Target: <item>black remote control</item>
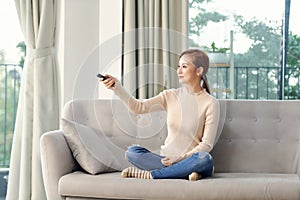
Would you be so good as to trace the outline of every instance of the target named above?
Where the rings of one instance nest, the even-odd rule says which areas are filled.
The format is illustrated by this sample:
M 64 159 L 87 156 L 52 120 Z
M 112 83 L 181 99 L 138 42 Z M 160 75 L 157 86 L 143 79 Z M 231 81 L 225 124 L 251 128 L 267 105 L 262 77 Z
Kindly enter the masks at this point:
M 99 73 L 100 74 L 97 74 L 98 79 L 99 78 L 102 78 L 103 80 L 107 79 L 107 77 Z

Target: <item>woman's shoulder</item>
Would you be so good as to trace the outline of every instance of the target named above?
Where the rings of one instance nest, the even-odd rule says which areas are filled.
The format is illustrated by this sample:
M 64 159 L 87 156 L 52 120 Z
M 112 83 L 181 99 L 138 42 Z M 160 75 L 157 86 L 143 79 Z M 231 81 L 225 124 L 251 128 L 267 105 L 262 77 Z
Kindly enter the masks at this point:
M 202 99 L 201 101 L 203 105 L 203 101 L 206 102 L 207 107 L 208 106 L 218 106 L 219 104 L 219 100 L 211 94 L 206 91 L 204 91 L 202 95 L 199 95 L 203 98 Z
M 218 102 L 218 99 L 216 97 L 211 94 L 207 92 L 206 93 L 208 98 L 212 101 Z
M 162 91 L 162 94 L 168 95 L 172 95 L 177 94 L 180 92 L 181 92 L 181 88 L 171 88 L 169 89 L 164 89 L 166 90 Z
M 170 101 L 174 99 L 177 99 L 183 91 L 182 92 L 182 88 L 169 88 L 171 89 L 166 89 L 162 91 L 159 95 L 162 96 L 165 100 Z
M 187 88 L 183 86 L 181 87 L 168 89 L 164 91 L 166 92 L 169 93 L 177 94 L 182 93 L 188 93 L 189 92 Z

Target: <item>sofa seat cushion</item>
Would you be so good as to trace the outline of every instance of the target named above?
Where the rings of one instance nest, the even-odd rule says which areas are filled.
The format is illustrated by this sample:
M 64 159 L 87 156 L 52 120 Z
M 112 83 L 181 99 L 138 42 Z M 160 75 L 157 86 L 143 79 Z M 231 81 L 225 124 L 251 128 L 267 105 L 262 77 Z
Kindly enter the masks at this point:
M 216 173 L 214 177 L 200 180 L 195 182 L 191 182 L 187 180 L 172 179 L 152 180 L 148 180 L 129 178 L 121 178 L 120 172 L 103 174 L 97 175 L 93 175 L 78 171 L 62 177 L 59 182 L 59 191 L 62 196 L 76 197 L 105 198 L 132 199 L 214 199 L 282 199 L 300 199 L 300 187 L 298 174 L 279 174 L 245 173 Z

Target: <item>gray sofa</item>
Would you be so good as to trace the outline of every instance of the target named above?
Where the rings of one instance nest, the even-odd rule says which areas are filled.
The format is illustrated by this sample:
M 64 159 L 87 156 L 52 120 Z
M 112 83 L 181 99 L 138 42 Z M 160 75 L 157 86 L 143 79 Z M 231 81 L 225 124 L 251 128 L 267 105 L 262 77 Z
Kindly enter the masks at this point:
M 193 182 L 186 180 L 147 180 L 128 178 L 122 178 L 119 171 L 130 165 L 124 158 L 124 152 L 129 145 L 139 144 L 157 152 L 166 135 L 165 118 L 165 112 L 157 112 L 149 114 L 135 115 L 129 112 L 119 100 L 75 100 L 66 104 L 62 116 L 62 130 L 57 130 L 45 133 L 41 139 L 41 156 L 45 189 L 49 200 L 68 199 L 156 199 L 202 199 L 206 200 L 213 199 L 256 199 L 284 199 L 295 200 L 300 199 L 300 101 L 262 101 L 240 100 L 220 100 L 221 112 L 219 129 L 221 134 L 212 152 L 215 163 L 215 176 Z

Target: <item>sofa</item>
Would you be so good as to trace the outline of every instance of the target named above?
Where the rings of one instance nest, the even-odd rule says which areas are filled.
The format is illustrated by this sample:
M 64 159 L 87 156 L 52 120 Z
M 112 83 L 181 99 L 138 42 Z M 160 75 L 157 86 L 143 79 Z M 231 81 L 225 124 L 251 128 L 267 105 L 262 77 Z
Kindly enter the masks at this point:
M 245 199 L 266 199 L 295 200 L 300 199 L 300 101 L 260 100 L 220 100 L 220 117 L 217 137 L 215 145 L 211 153 L 214 159 L 215 172 L 213 177 L 192 181 L 176 179 L 149 180 L 130 178 L 122 178 L 120 174 L 121 170 L 130 165 L 124 157 L 124 153 L 128 146 L 135 144 L 143 146 L 157 153 L 166 136 L 166 113 L 161 111 L 145 114 L 134 114 L 127 110 L 124 104 L 117 99 L 112 100 L 90 99 L 77 99 L 69 102 L 65 105 L 62 114 L 61 129 L 48 132 L 42 135 L 40 142 L 43 177 L 47 198 L 51 200 L 66 199 L 70 200 L 99 199 L 173 199 L 201 199 L 205 200 L 216 199 L 240 200 Z

